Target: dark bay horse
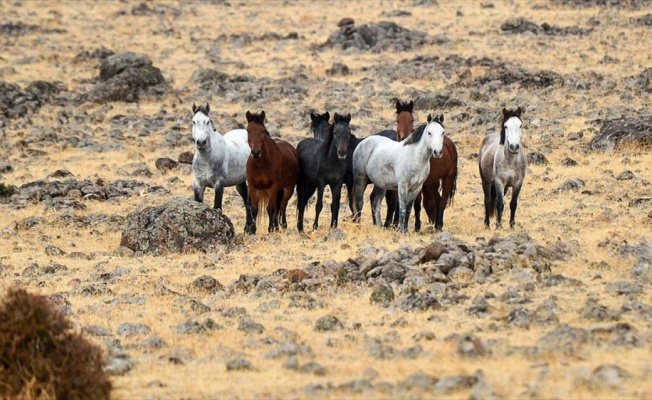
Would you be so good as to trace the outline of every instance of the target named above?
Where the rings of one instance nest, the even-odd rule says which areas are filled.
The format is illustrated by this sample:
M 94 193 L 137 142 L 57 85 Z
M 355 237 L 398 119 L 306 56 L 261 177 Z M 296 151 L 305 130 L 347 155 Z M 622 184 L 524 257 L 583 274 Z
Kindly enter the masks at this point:
M 287 226 L 286 211 L 288 202 L 293 194 L 298 177 L 299 161 L 296 149 L 288 143 L 280 139 L 272 139 L 264 124 L 265 120 L 265 111 L 255 115 L 247 111 L 246 115 L 247 121 L 248 142 L 251 149 L 251 154 L 247 162 L 246 168 L 252 213 L 254 225 L 251 233 L 255 233 L 259 207 L 263 207 L 266 203 L 269 220 L 269 233 L 279 229 L 279 223 L 285 230 Z
M 519 194 L 527 171 L 527 160 L 520 142 L 522 134 L 522 111 L 520 107 L 515 110 L 503 108 L 500 126 L 500 133 L 489 134 L 483 139 L 479 154 L 479 167 L 484 195 L 485 215 L 484 224 L 488 228 L 490 224 L 490 218 L 496 211 L 496 228 L 500 228 L 502 223 L 502 215 L 504 208 L 504 197 L 508 188 L 512 188 L 510 207 L 510 227 L 513 228 L 515 224 L 515 215 Z
M 313 230 L 318 228 L 319 215 L 323 207 L 324 186 L 329 185 L 332 194 L 331 215 L 331 228 L 337 228 L 342 186 L 347 166 L 347 151 L 351 134 L 350 128 L 351 114 L 345 116 L 335 113 L 333 125 L 328 123 L 329 113 L 319 116 L 311 113 L 311 128 L 316 136 L 316 131 L 321 130 L 322 138 L 307 138 L 302 140 L 297 147 L 300 162 L 299 175 L 297 183 L 298 211 L 297 229 L 302 233 L 305 208 L 310 198 L 317 189 L 317 200 Z

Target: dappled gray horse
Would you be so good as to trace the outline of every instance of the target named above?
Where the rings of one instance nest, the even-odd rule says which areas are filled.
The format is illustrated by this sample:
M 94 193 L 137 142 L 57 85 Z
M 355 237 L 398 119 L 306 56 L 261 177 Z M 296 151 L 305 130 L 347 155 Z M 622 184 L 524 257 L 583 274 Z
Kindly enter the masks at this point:
M 216 130 L 209 115 L 210 107 L 208 103 L 204 106 L 197 106 L 193 103 L 192 135 L 196 148 L 193 160 L 193 169 L 194 177 L 193 188 L 195 201 L 203 202 L 205 187 L 215 188 L 214 208 L 221 209 L 224 189 L 225 187 L 234 186 L 244 201 L 246 216 L 245 232 L 252 233 L 253 221 L 249 199 L 246 178 L 246 164 L 251 152 L 247 139 L 247 131 L 243 129 L 237 129 L 229 131 L 223 136 Z
M 421 192 L 422 186 L 430 171 L 430 156 L 441 157 L 443 153 L 443 142 L 444 136 L 443 115 L 439 115 L 434 118 L 428 115 L 428 123 L 417 127 L 414 133 L 402 142 L 398 142 L 382 136 L 374 135 L 366 138 L 358 145 L 353 154 L 354 200 L 354 221 L 358 222 L 363 205 L 363 196 L 366 185 L 370 180 L 374 185 L 371 202 L 372 211 L 375 216 L 376 223 L 382 226 L 382 221 L 380 217 L 380 203 L 385 194 L 385 190 L 397 190 L 399 203 L 399 222 L 398 229 L 403 232 L 407 232 L 407 222 L 409 218 L 409 213 L 417 196 Z
M 522 132 L 521 108 L 519 107 L 515 111 L 503 108 L 499 134 L 495 133 L 486 136 L 482 142 L 479 154 L 479 166 L 484 194 L 485 216 L 484 223 L 488 228 L 490 224 L 490 217 L 496 213 L 496 227 L 500 229 L 502 222 L 502 213 L 504 209 L 504 197 L 508 188 L 512 188 L 510 207 L 510 227 L 514 227 L 518 197 L 526 174 L 527 162 L 525 154 L 520 144 Z

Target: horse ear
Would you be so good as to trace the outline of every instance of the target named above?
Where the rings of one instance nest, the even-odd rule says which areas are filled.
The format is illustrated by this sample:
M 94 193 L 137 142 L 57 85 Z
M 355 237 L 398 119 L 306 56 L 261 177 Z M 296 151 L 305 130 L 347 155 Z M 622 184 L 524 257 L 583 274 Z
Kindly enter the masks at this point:
M 428 114 L 427 118 L 427 122 L 430 123 L 432 121 L 432 117 L 431 114 Z
M 194 115 L 197 111 L 197 108 L 194 102 L 193 101 L 192 109 Z
M 324 113 L 324 116 L 327 122 L 330 120 L 330 114 L 328 111 Z
M 311 121 L 315 122 L 313 121 L 316 119 L 317 115 L 313 112 L 311 110 L 310 115 Z
M 444 119 L 444 115 L 442 114 L 441 113 L 438 117 L 439 123 L 443 125 Z
M 399 99 L 397 99 L 395 105 L 397 113 L 398 112 L 402 111 L 401 110 L 401 103 Z
M 502 113 L 503 117 L 506 117 L 509 111 L 505 108 L 503 108 Z
M 346 117 L 347 124 L 348 123 L 350 123 L 352 117 L 350 113 L 348 113 Z
M 407 111 L 412 112 L 413 112 L 413 110 L 414 104 L 412 100 L 410 100 L 410 102 L 408 104 Z
M 246 115 L 247 122 L 251 122 L 252 116 L 252 115 L 249 110 L 248 112 L 247 110 Z
M 522 114 L 522 110 L 520 106 L 519 106 L 516 111 L 515 114 L 520 118 Z
M 264 124 L 265 120 L 265 112 L 263 111 L 262 110 L 260 114 L 261 120 Z
M 208 102 L 206 104 L 206 109 L 207 113 L 210 112 L 210 106 Z

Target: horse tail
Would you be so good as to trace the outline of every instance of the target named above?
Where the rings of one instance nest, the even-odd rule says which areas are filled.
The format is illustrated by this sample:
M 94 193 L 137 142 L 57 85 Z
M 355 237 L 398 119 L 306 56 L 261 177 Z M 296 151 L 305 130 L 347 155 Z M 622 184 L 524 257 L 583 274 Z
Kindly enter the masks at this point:
M 458 176 L 457 169 L 454 174 L 453 179 L 450 196 L 449 195 L 448 204 L 450 207 L 453 203 L 453 202 L 457 187 L 457 178 Z
M 259 191 L 258 194 L 259 195 L 258 202 L 258 214 L 256 220 L 257 226 L 261 226 L 264 221 L 267 214 L 267 207 L 269 196 L 267 191 Z

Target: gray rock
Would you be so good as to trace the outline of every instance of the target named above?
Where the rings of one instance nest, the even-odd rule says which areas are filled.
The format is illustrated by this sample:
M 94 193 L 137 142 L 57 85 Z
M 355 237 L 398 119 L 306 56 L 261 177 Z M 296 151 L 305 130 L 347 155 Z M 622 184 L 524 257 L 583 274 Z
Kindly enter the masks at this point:
M 513 33 L 519 33 L 530 32 L 536 34 L 542 29 L 535 23 L 524 18 L 520 17 L 511 17 L 500 26 L 501 30 L 506 32 Z
M 220 291 L 224 291 L 224 286 L 216 279 L 208 275 L 202 275 L 194 280 L 191 284 L 188 285 L 188 289 L 192 291 L 204 293 L 209 294 L 214 294 Z
M 158 255 L 171 252 L 210 251 L 219 246 L 229 243 L 234 236 L 234 229 L 230 220 L 219 210 L 212 209 L 206 204 L 183 198 L 176 198 L 161 206 L 151 207 L 132 213 L 127 217 L 121 240 L 120 245 L 136 251 Z
M 253 370 L 254 368 L 252 363 L 248 360 L 242 357 L 238 357 L 230 360 L 226 363 L 226 371 L 240 371 Z
M 535 151 L 527 153 L 527 159 L 528 165 L 545 165 L 549 164 L 549 162 L 543 153 Z
M 304 373 L 311 373 L 319 376 L 323 376 L 326 375 L 326 368 L 325 368 L 318 363 L 313 361 L 312 361 L 303 365 L 298 368 L 298 371 Z
M 625 281 L 613 281 L 615 282 L 610 282 L 606 284 L 605 289 L 608 292 L 614 292 L 620 295 L 633 294 L 637 294 L 642 292 L 643 288 L 641 284 Z
M 407 296 L 400 299 L 397 304 L 400 309 L 407 311 L 417 311 L 436 310 L 440 310 L 442 306 L 438 299 L 433 295 L 427 292 L 419 293 L 413 293 Z
M 588 341 L 589 336 L 587 331 L 583 329 L 570 326 L 566 324 L 560 324 L 557 328 L 547 333 L 538 340 L 536 345 L 539 350 L 552 353 L 559 353 L 567 355 L 575 355 Z
M 612 364 L 602 364 L 594 369 L 589 378 L 589 383 L 596 388 L 612 388 L 612 389 L 620 387 L 625 382 L 631 378 L 631 374 L 619 366 Z
M 325 315 L 316 320 L 314 331 L 332 331 L 339 330 L 343 329 L 343 325 L 340 320 L 335 317 L 331 315 Z
M 440 378 L 435 385 L 435 389 L 439 392 L 447 394 L 462 390 L 470 389 L 477 383 L 478 379 L 476 375 L 454 375 Z
M 576 191 L 585 186 L 585 182 L 582 179 L 578 178 L 574 178 L 566 181 L 560 186 L 556 189 L 552 191 L 556 193 L 557 193 L 571 190 Z
M 263 333 L 265 329 L 263 325 L 254 321 L 247 317 L 243 317 L 240 321 L 237 329 L 246 333 L 259 334 Z
M 108 339 L 104 341 L 107 351 L 107 355 L 105 359 L 105 369 L 107 373 L 118 376 L 123 375 L 131 370 L 135 364 L 135 361 L 126 353 L 118 339 Z
M 414 390 L 427 391 L 434 391 L 439 379 L 431 375 L 420 372 L 417 372 L 409 376 L 402 381 L 398 383 L 397 387 L 399 390 L 410 391 Z
M 220 330 L 224 328 L 211 319 L 212 318 L 208 318 L 202 323 L 201 323 L 193 319 L 191 319 L 183 323 L 178 325 L 175 330 L 177 334 L 195 334 L 204 333 L 213 330 Z
M 598 134 L 590 141 L 589 146 L 595 150 L 606 150 L 617 149 L 624 145 L 626 149 L 628 146 L 643 147 L 648 146 L 652 144 L 652 115 L 645 115 L 647 116 L 630 117 L 608 120 L 604 122 Z
M 118 326 L 117 331 L 118 335 L 130 337 L 128 336 L 147 334 L 151 332 L 151 328 L 147 325 L 142 323 L 123 323 Z
M 370 297 L 370 303 L 374 304 L 378 303 L 382 305 L 387 306 L 394 301 L 395 295 L 392 286 L 388 283 L 383 281 L 374 289 Z
M 112 336 L 112 331 L 109 329 L 101 326 L 95 325 L 83 325 L 81 329 L 83 333 L 89 334 L 95 336 Z

